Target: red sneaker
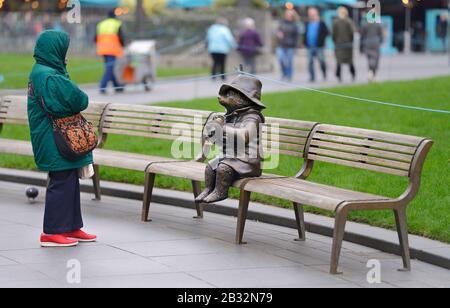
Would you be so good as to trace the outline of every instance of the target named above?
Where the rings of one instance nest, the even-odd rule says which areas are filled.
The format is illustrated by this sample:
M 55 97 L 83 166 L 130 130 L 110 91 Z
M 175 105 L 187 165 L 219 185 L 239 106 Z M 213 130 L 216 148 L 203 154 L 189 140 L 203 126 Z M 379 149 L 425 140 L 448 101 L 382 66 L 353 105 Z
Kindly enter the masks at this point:
M 97 240 L 97 236 L 95 235 L 88 234 L 81 230 L 71 232 L 62 234 L 64 236 L 68 238 L 74 239 L 79 241 L 80 242 L 94 242 Z
M 66 237 L 62 235 L 50 235 L 42 234 L 40 238 L 40 241 L 41 247 L 70 247 L 77 246 L 79 242 L 76 240 L 69 239 Z

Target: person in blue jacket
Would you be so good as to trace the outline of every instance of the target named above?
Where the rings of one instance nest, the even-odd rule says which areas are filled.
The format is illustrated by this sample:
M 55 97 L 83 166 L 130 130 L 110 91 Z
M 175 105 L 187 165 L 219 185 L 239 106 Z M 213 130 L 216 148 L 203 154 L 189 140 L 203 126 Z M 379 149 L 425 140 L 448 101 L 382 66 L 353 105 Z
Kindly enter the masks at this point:
M 209 29 L 207 33 L 207 47 L 213 61 L 212 72 L 213 80 L 217 75 L 221 75 L 222 79 L 225 80 L 226 78 L 225 73 L 227 56 L 233 49 L 237 48 L 237 44 L 233 35 L 231 31 L 228 26 L 228 21 L 224 18 L 219 18 Z

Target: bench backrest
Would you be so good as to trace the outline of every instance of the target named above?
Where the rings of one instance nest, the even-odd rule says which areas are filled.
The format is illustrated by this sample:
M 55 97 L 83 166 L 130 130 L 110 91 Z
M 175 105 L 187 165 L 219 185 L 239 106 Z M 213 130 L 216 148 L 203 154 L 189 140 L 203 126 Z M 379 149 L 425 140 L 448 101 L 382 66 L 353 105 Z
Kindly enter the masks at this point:
M 27 96 L 9 96 L 3 97 L 0 101 L 0 126 L 4 124 L 11 124 L 28 125 L 27 102 Z
M 264 147 L 269 154 L 276 154 L 278 153 L 284 155 L 302 158 L 304 157 L 306 145 L 309 137 L 313 129 L 318 123 L 312 122 L 275 118 L 268 117 L 263 127 L 263 143 Z
M 194 143 L 202 143 L 201 139 L 203 127 L 212 112 L 185 109 L 138 105 L 116 104 L 111 104 L 106 108 L 103 120 L 102 128 L 103 134 L 113 134 L 131 136 L 136 136 L 149 138 L 167 140 L 180 140 L 180 137 L 185 136 L 187 141 L 191 141 Z M 180 134 L 174 133 L 178 130 Z
M 212 116 L 219 113 L 214 113 L 206 111 L 150 106 L 118 104 L 110 104 L 105 111 L 105 115 L 103 119 L 102 130 L 103 134 L 114 134 L 145 137 L 154 139 L 173 140 L 182 140 L 179 134 L 174 134 L 174 129 L 180 133 L 183 128 L 188 131 L 186 141 L 203 145 L 205 141 L 202 137 L 202 133 L 205 125 Z M 307 141 L 310 134 L 313 128 L 317 123 L 311 122 L 272 118 L 267 118 L 266 123 L 263 127 L 263 144 L 270 154 L 279 154 L 293 156 L 303 158 Z M 203 150 L 207 156 L 208 149 L 204 147 Z M 205 159 L 204 155 L 200 155 L 199 160 Z M 277 133 L 276 137 L 272 133 Z
M 2 124 L 11 124 L 28 125 L 27 100 L 27 96 L 5 96 L 0 101 L 0 128 Z M 83 113 L 84 117 L 89 121 L 93 123 L 94 127 L 98 130 L 100 130 L 101 119 L 105 108 L 108 105 L 105 103 L 91 102 L 88 108 Z
M 416 173 L 416 168 L 422 166 L 422 163 L 417 161 L 419 156 L 425 158 L 422 153 L 424 143 L 431 141 L 425 138 L 397 134 L 363 129 L 321 124 L 315 128 L 308 143 L 306 158 L 313 161 L 319 161 L 385 173 L 405 177 L 410 177 Z M 428 153 L 429 147 L 426 149 Z

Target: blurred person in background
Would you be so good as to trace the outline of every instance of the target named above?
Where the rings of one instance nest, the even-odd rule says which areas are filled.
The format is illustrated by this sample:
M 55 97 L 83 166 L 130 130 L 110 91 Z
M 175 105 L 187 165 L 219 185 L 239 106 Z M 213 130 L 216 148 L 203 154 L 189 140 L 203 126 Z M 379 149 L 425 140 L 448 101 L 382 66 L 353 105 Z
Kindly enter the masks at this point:
M 350 71 L 352 76 L 352 80 L 355 81 L 356 77 L 356 71 L 353 60 L 353 56 L 355 25 L 349 17 L 349 13 L 346 7 L 339 7 L 337 11 L 338 17 L 335 21 L 333 25 L 333 31 L 332 36 L 335 47 L 336 62 L 337 62 L 336 76 L 341 83 L 342 81 L 342 65 L 347 63 L 350 67 Z
M 327 68 L 324 49 L 326 41 L 327 36 L 329 35 L 329 31 L 325 23 L 321 19 L 319 11 L 317 8 L 310 8 L 308 11 L 308 22 L 305 28 L 305 36 L 304 41 L 305 45 L 308 51 L 310 82 L 315 82 L 316 78 L 315 69 L 315 59 L 318 59 L 323 76 L 324 80 L 328 79 L 327 78 Z
M 443 44 L 444 52 L 447 52 L 448 46 L 447 47 L 448 27 L 449 27 L 448 20 L 448 13 L 446 12 L 444 13 L 442 13 L 439 19 L 437 26 L 437 36 L 441 39 Z
M 43 31 L 47 30 L 51 30 L 54 29 L 54 25 L 51 19 L 51 18 L 50 14 L 47 13 L 43 15 L 42 23 Z
M 384 37 L 383 28 L 381 24 L 376 22 L 372 23 L 364 21 L 361 27 L 361 51 L 367 56 L 369 69 L 368 78 L 369 82 L 375 81 L 376 75 L 378 71 L 380 58 L 381 47 L 383 43 Z
M 7 36 L 10 36 L 13 32 L 13 26 L 12 17 L 12 13 L 7 13 L 5 17 L 1 19 L 0 20 L 0 34 Z
M 242 57 L 245 68 L 246 71 L 252 74 L 256 74 L 256 58 L 259 54 L 260 50 L 263 46 L 263 42 L 259 33 L 256 29 L 255 22 L 252 18 L 245 18 L 243 22 L 244 27 L 244 31 L 240 35 L 238 49 Z
M 114 74 L 114 68 L 116 61 L 116 59 L 122 57 L 124 53 L 123 48 L 125 45 L 125 41 L 122 26 L 122 22 L 116 18 L 115 10 L 111 10 L 108 14 L 108 18 L 100 22 L 97 26 L 96 35 L 97 55 L 104 57 L 105 68 L 105 72 L 100 84 L 100 93 L 105 95 L 109 81 L 113 83 L 116 93 L 123 92 L 123 86 L 118 83 Z
M 213 76 L 213 80 L 215 80 L 217 75 L 221 75 L 222 80 L 227 80 L 225 75 L 227 56 L 233 49 L 237 48 L 237 44 L 235 40 L 231 31 L 228 26 L 228 20 L 224 18 L 218 18 L 215 23 L 215 24 L 210 27 L 207 33 L 207 47 L 210 54 L 213 62 L 211 75 Z
M 297 13 L 293 10 L 287 10 L 285 13 L 284 20 L 281 21 L 277 32 L 278 46 L 276 52 L 277 56 L 282 72 L 282 80 L 292 81 L 294 73 L 294 58 L 299 39 L 299 28 L 297 24 L 298 17 Z
M 424 24 L 422 21 L 416 21 L 412 26 L 412 43 L 411 41 L 412 47 L 412 51 L 417 52 L 425 52 L 426 48 L 426 32 Z

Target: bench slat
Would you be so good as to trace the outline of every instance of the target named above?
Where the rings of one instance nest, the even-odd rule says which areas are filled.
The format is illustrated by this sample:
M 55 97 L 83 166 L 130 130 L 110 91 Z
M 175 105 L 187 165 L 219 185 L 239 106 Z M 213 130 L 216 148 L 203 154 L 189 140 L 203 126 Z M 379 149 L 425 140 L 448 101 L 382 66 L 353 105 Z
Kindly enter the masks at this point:
M 298 120 L 286 119 L 276 118 L 270 117 L 266 117 L 266 124 L 277 124 L 281 127 L 290 128 L 294 128 L 304 130 L 309 132 L 318 123 L 314 122 L 302 121 Z
M 308 154 L 308 159 L 320 161 L 342 165 L 350 167 L 354 167 L 364 169 L 395 175 L 399 176 L 408 177 L 410 172 L 401 170 L 395 169 L 379 166 L 371 165 L 366 163 L 362 163 L 340 159 L 321 156 L 312 154 Z
M 106 125 L 108 122 L 113 123 L 121 123 L 139 125 L 162 127 L 171 128 L 178 123 L 171 122 L 159 121 L 143 119 L 136 119 L 126 118 L 106 116 L 105 119 Z M 184 125 L 186 125 L 191 129 L 203 131 L 203 125 L 194 126 L 194 125 L 186 123 L 180 123 Z
M 267 156 L 267 154 L 274 155 L 284 155 L 296 157 L 301 158 L 303 158 L 304 154 L 302 151 L 292 151 L 288 150 L 272 149 L 266 149 L 264 153 L 265 156 Z
M 148 172 L 169 176 L 175 176 L 180 178 L 193 180 L 200 181 L 204 181 L 206 164 L 193 162 L 184 162 L 180 161 L 176 163 L 159 163 L 153 164 L 149 167 Z
M 3 98 L 3 101 L 2 106 L 10 107 L 15 106 L 27 106 L 27 100 L 28 100 L 27 96 L 8 96 Z M 91 101 L 93 102 L 90 102 L 87 111 L 98 114 L 98 113 L 102 113 L 107 103 L 101 102 Z
M 196 121 L 202 124 L 206 121 L 206 118 L 198 118 L 202 120 L 201 121 L 197 120 L 193 117 L 186 117 L 170 116 L 148 113 L 149 114 L 143 113 L 138 113 L 122 111 L 117 111 L 111 110 L 106 113 L 110 117 L 114 116 L 115 117 L 129 118 L 148 119 L 180 123 L 196 123 Z
M 0 108 L 0 112 L 5 113 L 9 115 L 10 114 L 27 114 L 27 107 L 25 106 L 13 106 L 9 107 L 4 107 Z
M 15 140 L 11 140 L 0 138 L 0 153 L 12 154 L 29 156 L 33 156 L 33 152 L 31 143 L 27 141 Z
M 322 141 L 316 140 L 312 140 L 311 145 L 322 148 L 333 149 L 347 151 L 352 153 L 365 154 L 376 156 L 384 158 L 388 158 L 396 160 L 410 163 L 413 159 L 413 155 L 402 154 L 398 153 L 374 149 L 365 147 L 348 145 L 337 143 Z
M 25 125 L 29 125 L 28 119 L 9 119 L 11 118 L 6 119 L 1 117 L 1 114 L 0 117 L 0 123 L 8 124 Z
M 174 133 L 178 131 L 178 129 L 174 127 L 173 129 L 163 127 L 149 126 L 133 125 L 117 123 L 113 123 L 105 122 L 104 124 L 104 128 L 107 129 L 111 128 L 116 129 L 123 129 L 127 131 L 125 132 L 132 131 L 145 132 L 149 132 L 160 133 L 170 135 L 174 132 Z M 175 137 L 180 136 L 175 134 L 174 134 Z M 193 132 L 192 130 L 188 130 L 189 132 Z M 197 132 L 198 134 L 201 132 Z
M 383 200 L 390 199 L 386 197 L 374 195 L 372 194 L 349 190 L 336 187 L 293 178 L 281 178 L 279 179 L 275 179 L 261 180 L 261 184 L 263 185 L 267 183 L 274 185 L 279 185 L 284 187 L 288 187 L 292 189 L 313 193 L 320 195 L 326 195 L 331 196 L 334 198 L 341 199 L 346 201 L 365 200 Z
M 8 118 L 27 118 L 28 116 L 27 103 L 15 103 L 9 106 L 2 106 L 0 109 L 0 116 Z M 103 107 L 99 106 L 93 106 L 95 107 L 90 107 L 81 113 L 85 116 L 85 117 L 96 121 L 100 121 L 101 116 L 103 112 L 97 112 L 97 110 L 102 110 Z
M 280 185 L 275 185 L 271 184 L 265 185 L 260 184 L 265 180 L 255 180 L 247 183 L 245 187 L 246 190 L 257 193 L 261 193 L 265 195 L 281 198 L 285 200 L 289 200 L 300 204 L 307 205 L 312 205 L 319 208 L 331 211 L 335 211 L 337 206 L 339 205 L 341 201 L 340 199 L 324 196 L 309 192 L 300 192 L 288 187 Z
M 282 149 L 299 151 L 303 151 L 304 149 L 304 145 L 300 145 L 287 143 L 275 142 L 265 140 L 264 139 L 262 143 L 264 147 L 269 147 L 272 149 Z
M 263 133 L 263 140 L 273 141 L 277 141 L 287 143 L 297 144 L 304 145 L 306 144 L 307 139 L 302 137 L 294 137 L 286 136 L 282 135 L 274 136 L 271 134 Z
M 18 96 L 10 95 L 12 96 L 7 96 L 3 98 L 4 104 L 19 103 L 27 103 L 27 96 Z
M 392 133 L 355 128 L 351 127 L 347 127 L 331 125 L 322 124 L 317 127 L 317 131 L 324 132 L 328 134 L 335 134 L 349 136 L 365 138 L 369 139 L 370 138 L 376 141 L 387 142 L 417 147 L 425 138 Z
M 99 115 L 103 114 L 105 106 L 107 105 L 106 103 L 90 102 L 87 109 L 83 112 L 86 113 L 99 114 Z
M 27 110 L 22 110 L 20 111 L 16 110 L 13 110 L 9 111 L 0 111 L 0 116 L 4 118 L 27 118 L 28 116 Z
M 196 110 L 177 108 L 170 108 L 155 106 L 130 105 L 121 104 L 115 104 L 111 106 L 110 110 L 122 111 L 131 112 L 142 113 L 171 115 L 193 117 L 200 116 L 204 117 L 208 117 L 211 112 L 207 111 Z
M 369 140 L 365 139 L 361 139 L 332 135 L 320 133 L 314 133 L 313 139 L 317 140 L 317 139 L 321 140 L 328 141 L 343 143 L 351 145 L 355 145 L 372 147 L 378 149 L 385 150 L 402 153 L 407 154 L 414 154 L 417 148 L 412 147 L 387 143 Z
M 105 133 L 113 134 L 130 136 L 134 136 L 150 138 L 168 140 L 177 140 L 187 142 L 200 143 L 200 140 L 188 138 L 183 138 L 179 136 L 175 136 L 163 134 L 158 134 L 143 132 L 133 131 L 129 131 L 117 129 L 106 128 L 102 130 Z
M 391 167 L 402 170 L 409 171 L 410 167 L 410 164 L 391 160 L 384 159 L 368 156 L 356 154 L 352 154 L 347 152 L 343 152 L 330 150 L 311 147 L 309 150 L 309 154 L 314 154 L 318 156 L 322 156 L 334 158 L 339 158 L 352 161 L 359 162 L 364 162 L 370 164 L 378 165 L 386 167 Z
M 282 135 L 301 137 L 308 137 L 309 133 L 309 132 L 304 131 L 300 130 L 289 129 L 283 128 L 276 128 L 264 125 L 263 128 L 263 132 L 276 132 Z

